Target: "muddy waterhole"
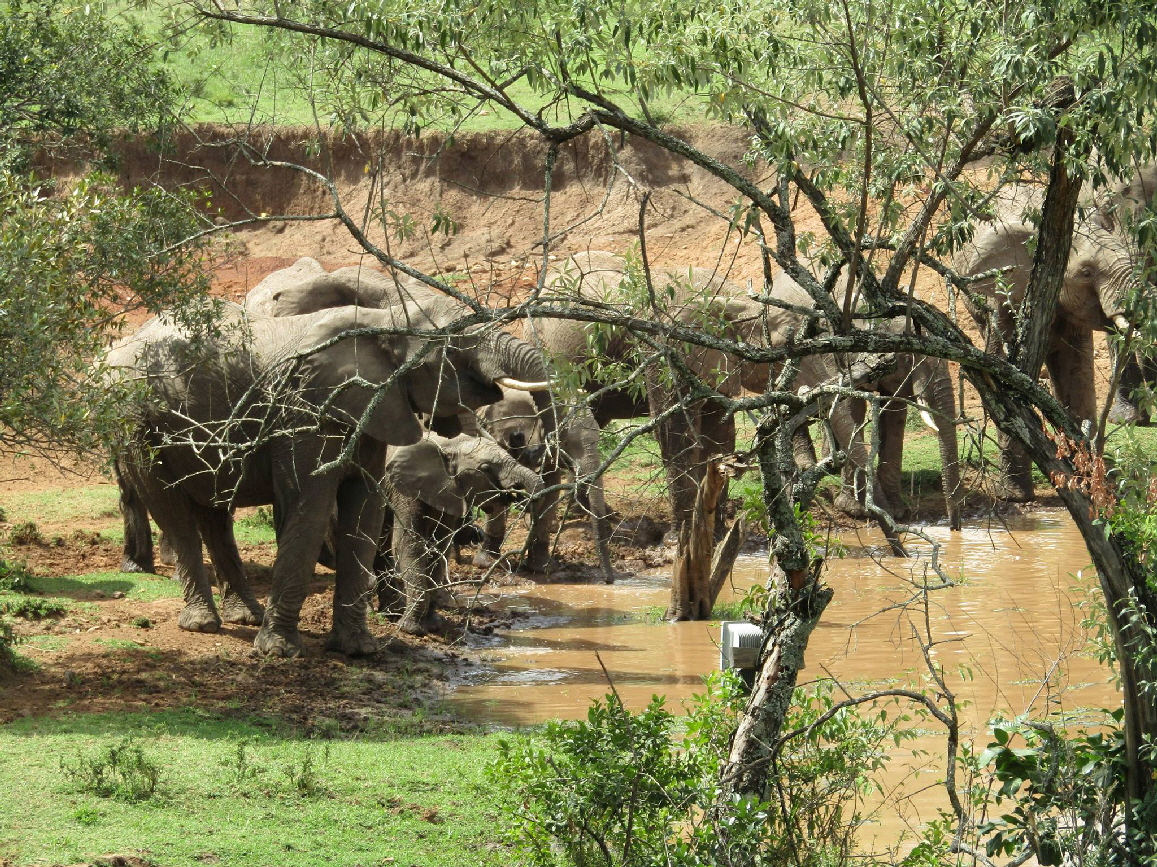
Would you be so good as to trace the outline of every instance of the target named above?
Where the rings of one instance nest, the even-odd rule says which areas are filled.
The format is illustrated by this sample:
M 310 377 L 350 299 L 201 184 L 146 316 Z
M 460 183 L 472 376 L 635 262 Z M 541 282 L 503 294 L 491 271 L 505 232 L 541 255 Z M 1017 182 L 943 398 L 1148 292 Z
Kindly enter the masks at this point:
M 907 562 L 883 556 L 882 540 L 863 531 L 842 536 L 847 555 L 830 561 L 826 579 L 837 591 L 810 643 L 801 683 L 829 677 L 850 694 L 891 687 L 924 688 L 929 682 L 917 634 L 929 627 L 936 645 L 929 651 L 964 707 L 965 735 L 981 750 L 988 743 L 986 720 L 999 715 L 1066 713 L 1078 723 L 1084 709 L 1116 706 L 1120 701 L 1103 668 L 1086 655 L 1079 603 L 1096 583 L 1080 535 L 1063 512 L 1044 512 L 989 525 L 974 524 L 955 534 L 940 526 L 924 528 L 942 547 L 939 561 L 955 585 L 931 593 L 927 610 L 911 603 L 924 581 L 939 582 L 928 570 L 929 547 Z M 718 667 L 718 623 L 658 621 L 668 593 L 665 569 L 605 586 L 558 584 L 521 588 L 486 600 L 492 607 L 520 612 L 518 629 L 470 639 L 486 662 L 448 698 L 458 714 L 511 726 L 585 715 L 589 702 L 608 693 L 607 675 L 627 705 L 637 711 L 657 692 L 677 711 L 681 700 L 703 690 L 702 675 Z M 946 801 L 935 781 L 943 778 L 944 733 L 931 730 L 895 750 L 881 784 L 891 793 L 873 823 L 881 841 L 896 839 L 904 827 L 931 818 Z M 767 577 L 766 556 L 741 557 L 725 595 L 734 598 Z

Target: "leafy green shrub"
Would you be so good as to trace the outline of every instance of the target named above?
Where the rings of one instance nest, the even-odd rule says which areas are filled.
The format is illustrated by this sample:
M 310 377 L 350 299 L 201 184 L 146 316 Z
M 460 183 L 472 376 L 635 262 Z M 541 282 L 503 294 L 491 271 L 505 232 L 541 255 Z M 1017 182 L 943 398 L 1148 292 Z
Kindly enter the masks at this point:
M 23 593 L 33 592 L 31 581 L 32 575 L 25 563 L 13 563 L 0 559 L 0 591 Z
M 28 521 L 15 525 L 9 532 L 9 544 L 18 546 L 39 545 L 46 544 L 46 540 L 36 524 L 34 522 Z
M 136 628 L 143 629 L 150 629 L 153 625 L 152 621 L 148 618 L 143 616 L 138 616 L 130 620 L 130 625 Z
M 592 705 L 585 721 L 549 723 L 530 743 L 503 743 L 491 774 L 510 797 L 506 807 L 512 841 L 533 865 L 699 865 L 719 863 L 720 818 L 726 823 L 727 848 L 735 863 L 827 865 L 851 861 L 854 833 L 863 820 L 856 806 L 872 785 L 870 774 L 883 766 L 892 742 L 907 735 L 897 727 L 904 717 L 887 718 L 885 710 L 867 716 L 851 708 L 836 709 L 829 690 L 796 693 L 796 712 L 787 725 L 796 736 L 785 741 L 777 761 L 781 794 L 773 800 L 746 799 L 729 804 L 723 817 L 715 808 L 720 795 L 718 777 L 746 697 L 736 676 L 712 675 L 707 694 L 693 698 L 683 739 L 675 736 L 675 720 L 657 696 L 641 714 L 631 714 L 614 694 Z
M 0 672 L 10 670 L 14 667 L 15 654 L 12 648 L 16 641 L 11 625 L 5 618 L 0 617 Z
M 102 797 L 131 801 L 139 801 L 151 798 L 156 794 L 161 775 L 160 766 L 145 755 L 143 748 L 131 738 L 125 738 L 91 756 L 79 756 L 73 765 L 61 760 L 61 769 L 65 776 L 84 792 Z
M 303 797 L 313 797 L 327 794 L 328 790 L 318 776 L 314 750 L 308 746 L 303 755 L 298 759 L 285 766 L 283 770 L 291 785 L 297 794 Z M 323 751 L 322 764 L 327 764 L 329 760 L 330 746 L 326 744 Z
M 0 600 L 0 614 L 8 615 L 29 620 L 37 620 L 63 617 L 67 612 L 67 605 L 59 600 L 55 599 L 21 595 L 12 598 Z
M 992 726 L 993 741 L 980 756 L 966 759 L 992 804 L 991 816 L 976 829 L 989 857 L 1030 852 L 1043 867 L 1063 863 L 1102 865 L 1125 862 L 1124 816 L 1126 802 L 1122 711 L 1105 712 L 1106 723 L 1102 731 L 1076 730 L 1070 733 L 1047 724 L 1021 719 Z M 1134 830 L 1145 835 L 1157 819 L 1154 803 L 1134 805 Z

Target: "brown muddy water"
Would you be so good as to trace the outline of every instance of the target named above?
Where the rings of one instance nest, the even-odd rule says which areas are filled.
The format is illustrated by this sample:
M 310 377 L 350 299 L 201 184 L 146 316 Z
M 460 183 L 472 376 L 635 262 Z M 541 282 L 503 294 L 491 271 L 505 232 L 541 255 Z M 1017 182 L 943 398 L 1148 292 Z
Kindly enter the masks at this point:
M 985 722 L 992 717 L 1067 711 L 1080 720 L 1082 708 L 1116 707 L 1120 701 L 1103 668 L 1080 653 L 1086 642 L 1077 603 L 1096 582 L 1080 535 L 1063 512 L 1043 512 L 1001 523 L 968 526 L 959 534 L 937 525 L 924 530 L 941 545 L 940 564 L 958 584 L 931 593 L 928 608 L 912 604 L 928 573 L 928 545 L 912 545 L 918 556 L 908 561 L 886 557 L 880 538 L 867 531 L 842 536 L 848 555 L 828 562 L 826 581 L 837 591 L 810 642 L 800 683 L 831 677 L 852 694 L 888 687 L 922 688 L 929 683 L 916 634 L 930 627 L 935 644 L 930 655 L 945 669 L 948 685 L 967 706 L 959 712 L 978 750 L 988 744 Z M 485 660 L 473 679 L 448 696 L 453 709 L 471 718 L 516 726 L 552 719 L 584 717 L 590 701 L 608 693 L 607 673 L 626 704 L 637 711 L 656 693 L 666 695 L 668 707 L 678 713 L 681 701 L 702 690 L 702 675 L 718 668 L 718 623 L 668 623 L 656 620 L 668 599 L 668 571 L 657 570 L 610 585 L 545 584 L 519 588 L 486 599 L 494 608 L 519 611 L 516 628 L 476 642 Z M 876 831 L 880 840 L 896 841 L 904 829 L 934 816 L 936 806 L 947 806 L 941 788 L 927 788 L 943 775 L 943 737 L 930 730 L 917 741 L 901 744 L 883 781 L 900 803 L 882 808 Z M 741 557 L 725 597 L 734 597 L 767 578 L 766 556 Z M 913 749 L 929 753 L 914 759 Z

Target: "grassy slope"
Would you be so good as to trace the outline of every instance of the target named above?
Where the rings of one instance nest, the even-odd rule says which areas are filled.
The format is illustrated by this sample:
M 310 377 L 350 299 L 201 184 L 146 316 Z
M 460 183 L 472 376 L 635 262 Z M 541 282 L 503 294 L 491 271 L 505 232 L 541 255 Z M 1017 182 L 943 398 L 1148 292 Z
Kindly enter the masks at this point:
M 20 863 L 84 863 L 103 853 L 142 854 L 162 865 L 221 863 L 236 867 L 264 865 L 396 864 L 425 866 L 517 863 L 498 840 L 497 812 L 482 770 L 496 752 L 495 735 L 461 735 L 389 740 L 308 741 L 268 720 L 232 720 L 191 710 L 140 715 L 96 715 L 18 721 L 0 728 L 0 853 Z M 158 793 L 139 802 L 87 793 L 67 770 L 131 736 L 161 772 Z

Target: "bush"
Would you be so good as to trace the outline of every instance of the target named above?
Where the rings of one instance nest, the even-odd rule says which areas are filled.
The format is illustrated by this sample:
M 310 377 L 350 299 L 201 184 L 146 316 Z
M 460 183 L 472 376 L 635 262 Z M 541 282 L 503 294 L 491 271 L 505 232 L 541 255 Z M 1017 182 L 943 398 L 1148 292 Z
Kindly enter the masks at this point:
M 856 808 L 859 799 L 871 786 L 870 773 L 882 767 L 894 739 L 906 736 L 897 727 L 903 717 L 887 720 L 884 710 L 870 716 L 844 708 L 819 725 L 820 716 L 834 707 L 829 690 L 796 694 L 796 711 L 788 727 L 802 733 L 785 744 L 778 761 L 782 795 L 771 801 L 749 799 L 729 805 L 725 817 L 716 817 L 719 771 L 745 700 L 736 676 L 713 675 L 708 682 L 708 693 L 693 700 L 683 739 L 675 736 L 675 720 L 657 696 L 640 715 L 626 710 L 615 694 L 593 704 L 585 721 L 549 723 L 532 742 L 500 744 L 500 757 L 490 771 L 500 789 L 511 795 L 506 807 L 512 841 L 533 865 L 639 864 L 678 867 L 717 863 L 721 820 L 726 822 L 727 849 L 737 863 L 825 865 L 851 862 L 854 834 L 862 820 Z
M 67 605 L 57 599 L 46 599 L 28 596 L 18 596 L 10 599 L 0 600 L 0 614 L 31 620 L 37 620 L 63 617 L 67 612 Z
M 159 766 L 145 755 L 143 748 L 129 737 L 91 756 L 79 756 L 73 765 L 61 760 L 61 769 L 65 776 L 84 792 L 102 797 L 133 801 L 139 801 L 151 798 L 156 794 L 161 775 Z
M 29 521 L 15 525 L 9 532 L 9 544 L 18 546 L 39 545 L 45 544 L 46 540 L 36 524 Z
M 0 560 L 0 591 L 24 593 L 35 591 L 31 584 L 32 573 L 24 563 L 11 563 L 7 561 Z

